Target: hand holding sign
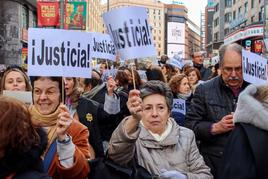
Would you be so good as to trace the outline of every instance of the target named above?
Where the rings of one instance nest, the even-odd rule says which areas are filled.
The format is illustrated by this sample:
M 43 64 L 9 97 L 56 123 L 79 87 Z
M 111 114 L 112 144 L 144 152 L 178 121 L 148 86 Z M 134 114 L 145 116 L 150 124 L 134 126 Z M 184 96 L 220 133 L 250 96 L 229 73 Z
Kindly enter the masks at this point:
M 73 121 L 72 117 L 71 117 L 69 112 L 65 105 L 61 104 L 59 107 L 61 111 L 58 117 L 57 125 L 57 129 L 56 131 L 58 138 L 60 141 L 65 139 L 65 137 L 67 134 L 67 130 L 68 130 L 70 126 Z

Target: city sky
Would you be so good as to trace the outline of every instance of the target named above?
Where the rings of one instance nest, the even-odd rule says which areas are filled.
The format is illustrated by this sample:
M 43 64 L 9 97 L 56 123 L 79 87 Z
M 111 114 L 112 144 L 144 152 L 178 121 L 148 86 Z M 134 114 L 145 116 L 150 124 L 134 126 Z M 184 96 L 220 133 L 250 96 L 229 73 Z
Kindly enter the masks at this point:
M 192 20 L 194 23 L 200 27 L 200 20 L 201 14 L 200 16 L 201 11 L 204 12 L 206 4 L 207 4 L 207 0 L 159 0 L 162 2 L 168 4 L 172 3 L 173 1 L 180 2 L 184 3 L 188 10 L 188 18 Z
M 200 13 L 205 11 L 205 7 L 207 3 L 207 0 L 159 0 L 162 2 L 167 4 L 171 4 L 173 1 L 180 2 L 184 3 L 188 10 L 188 18 L 192 20 L 196 25 L 200 27 L 200 17 L 201 17 Z M 101 3 L 105 3 L 108 1 L 106 0 L 101 0 Z

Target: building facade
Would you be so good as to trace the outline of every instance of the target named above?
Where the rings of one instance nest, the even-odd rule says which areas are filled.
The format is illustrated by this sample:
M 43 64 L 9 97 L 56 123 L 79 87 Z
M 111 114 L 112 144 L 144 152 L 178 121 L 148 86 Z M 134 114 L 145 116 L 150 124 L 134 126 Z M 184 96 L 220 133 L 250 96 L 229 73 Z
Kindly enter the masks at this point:
M 256 53 L 261 53 L 263 48 L 263 31 L 264 9 L 264 0 L 214 0 L 213 4 L 213 8 L 208 6 L 207 7 L 207 21 L 208 23 L 206 28 L 207 34 L 206 38 L 207 50 L 210 54 L 218 50 L 221 44 L 237 43 L 249 50 Z M 213 16 L 212 30 L 211 34 L 210 31 L 211 29 L 209 24 L 211 16 Z M 212 36 L 212 43 L 210 40 L 210 33 Z
M 232 1 L 230 0 L 229 4 L 232 6 L 228 16 L 232 17 L 232 21 L 229 22 L 228 29 L 228 33 L 226 33 L 224 39 L 224 43 L 227 44 L 235 42 L 240 44 L 248 50 L 257 53 L 262 53 L 263 45 L 263 32 L 264 10 L 264 0 L 248 0 Z
M 7 64 L 5 65 L 13 64 L 17 64 L 22 65 L 22 56 L 23 48 L 27 48 L 27 36 L 28 34 L 27 29 L 30 27 L 35 27 L 37 22 L 36 13 L 36 0 L 19 0 L 21 1 L 13 0 L 1 0 L 0 13 L 1 13 L 0 18 L 0 64 Z

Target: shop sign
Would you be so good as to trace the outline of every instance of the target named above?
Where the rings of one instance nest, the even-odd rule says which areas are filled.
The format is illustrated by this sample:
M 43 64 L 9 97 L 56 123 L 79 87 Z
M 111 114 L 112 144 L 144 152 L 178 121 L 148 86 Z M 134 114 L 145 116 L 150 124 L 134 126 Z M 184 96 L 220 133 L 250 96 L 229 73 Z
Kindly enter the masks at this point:
M 253 26 L 255 27 L 250 27 L 243 29 L 242 29 L 235 33 L 228 36 L 224 39 L 224 44 L 228 44 L 234 42 L 252 37 L 259 36 L 263 36 L 263 26 Z

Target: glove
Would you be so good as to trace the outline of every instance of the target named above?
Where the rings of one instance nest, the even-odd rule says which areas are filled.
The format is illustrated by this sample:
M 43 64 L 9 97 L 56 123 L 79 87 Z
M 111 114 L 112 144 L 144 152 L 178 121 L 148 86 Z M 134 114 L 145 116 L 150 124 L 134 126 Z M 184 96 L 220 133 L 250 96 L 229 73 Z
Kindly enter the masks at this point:
M 186 175 L 185 175 L 178 171 L 174 170 L 168 171 L 165 169 L 161 169 L 160 172 L 161 172 L 160 177 L 162 179 L 187 179 Z

